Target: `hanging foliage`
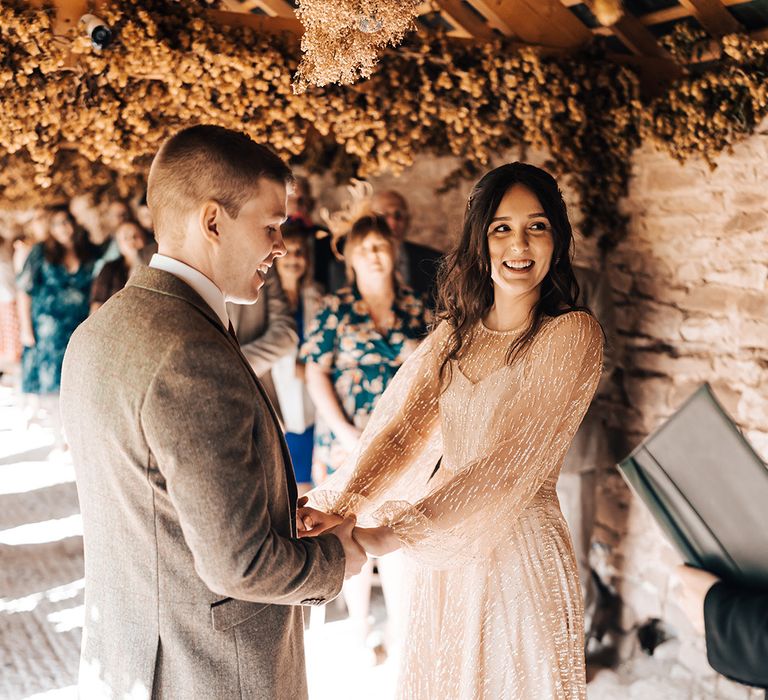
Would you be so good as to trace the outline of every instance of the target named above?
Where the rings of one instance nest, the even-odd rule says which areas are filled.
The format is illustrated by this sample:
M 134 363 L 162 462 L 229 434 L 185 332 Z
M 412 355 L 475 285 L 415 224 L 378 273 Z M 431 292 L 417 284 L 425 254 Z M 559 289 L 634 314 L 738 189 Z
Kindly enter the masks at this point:
M 111 187 L 124 194 L 138 187 L 161 140 L 183 126 L 204 122 L 243 130 L 287 158 L 317 169 L 331 168 L 362 178 L 387 171 L 399 173 L 424 153 L 457 156 L 464 174 L 478 172 L 500 154 L 523 143 L 551 153 L 550 169 L 573 180 L 583 214 L 581 228 L 586 235 L 599 235 L 607 246 L 618 241 L 627 228 L 617 206 L 627 191 L 632 153 L 646 137 L 679 158 L 700 154 L 711 161 L 722 149 L 752 131 L 766 113 L 766 44 L 736 35 L 723 40 L 724 58 L 705 73 L 687 76 L 647 106 L 640 102 L 637 76 L 630 69 L 607 61 L 596 47 L 576 55 L 545 56 L 533 49 L 516 49 L 502 39 L 486 44 L 459 42 L 440 35 L 410 34 L 400 47 L 383 50 L 369 79 L 352 85 L 329 85 L 295 94 L 290 83 L 301 59 L 298 45 L 292 36 L 259 33 L 248 27 L 224 27 L 210 22 L 203 7 L 190 0 L 155 2 L 148 11 L 140 0 L 114 0 L 100 14 L 115 34 L 109 49 L 95 53 L 87 37 L 54 37 L 50 11 L 33 9 L 18 0 L 5 1 L 0 7 L 0 206 L 29 206 L 93 189 Z

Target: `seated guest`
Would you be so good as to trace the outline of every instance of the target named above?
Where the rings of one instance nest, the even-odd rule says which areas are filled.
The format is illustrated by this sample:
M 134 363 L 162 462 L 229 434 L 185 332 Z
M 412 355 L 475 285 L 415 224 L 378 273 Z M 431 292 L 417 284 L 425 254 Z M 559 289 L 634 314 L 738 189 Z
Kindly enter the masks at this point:
M 396 276 L 398 244 L 383 217 L 368 215 L 354 221 L 346 238 L 344 250 L 349 286 L 325 298 L 318 314 L 310 326 L 300 356 L 306 363 L 306 382 L 317 412 L 313 461 L 313 475 L 319 484 L 326 475 L 340 468 L 353 450 L 379 399 L 403 362 L 416 348 L 427 331 L 425 305 L 410 288 L 398 283 Z M 343 591 L 361 648 L 365 645 L 369 630 L 369 607 L 373 565 L 370 560 L 359 576 L 345 584 Z M 389 639 L 392 644 L 398 642 L 400 581 L 402 566 L 401 554 L 397 552 L 383 558 L 379 566 L 390 622 Z
M 762 590 L 749 589 L 739 585 L 724 582 L 709 572 L 687 566 L 680 566 L 677 573 L 682 583 L 681 602 L 684 610 L 697 630 L 705 635 L 708 661 L 715 670 L 732 680 L 751 686 L 768 689 L 768 589 Z
M 312 486 L 311 474 L 314 433 L 314 408 L 304 380 L 304 363 L 297 359 L 298 345 L 293 352 L 284 356 L 272 366 L 272 375 L 285 427 L 287 444 L 290 452 L 300 495 L 306 493 Z M 304 340 L 305 323 L 313 319 L 320 305 L 322 297 L 321 288 L 312 279 L 310 259 L 310 240 L 305 228 L 297 221 L 289 221 L 281 227 L 286 254 L 275 262 L 281 284 L 295 319 L 300 346 Z
M 393 190 L 388 190 L 376 193 L 373 199 L 373 210 L 384 217 L 395 239 L 399 243 L 398 260 L 398 270 L 405 282 L 419 295 L 425 298 L 429 307 L 433 309 L 435 302 L 435 279 L 442 253 L 434 249 L 405 240 L 410 230 L 411 217 L 407 202 L 401 193 Z
M 115 239 L 120 255 L 117 259 L 105 263 L 98 274 L 93 284 L 91 292 L 90 309 L 91 314 L 98 310 L 111 296 L 122 289 L 137 266 L 141 264 L 140 252 L 146 245 L 148 241 L 148 233 L 135 222 L 125 221 L 118 226 L 115 232 Z

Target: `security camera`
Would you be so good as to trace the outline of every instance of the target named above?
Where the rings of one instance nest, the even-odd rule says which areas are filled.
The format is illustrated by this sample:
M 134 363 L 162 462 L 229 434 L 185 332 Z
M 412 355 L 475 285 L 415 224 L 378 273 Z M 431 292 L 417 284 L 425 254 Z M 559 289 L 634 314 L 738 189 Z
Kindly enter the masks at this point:
M 85 32 L 90 39 L 93 47 L 98 50 L 106 48 L 111 42 L 113 37 L 112 32 L 106 24 L 100 19 L 94 15 L 90 14 L 85 14 L 80 18 L 79 22 L 84 25 Z

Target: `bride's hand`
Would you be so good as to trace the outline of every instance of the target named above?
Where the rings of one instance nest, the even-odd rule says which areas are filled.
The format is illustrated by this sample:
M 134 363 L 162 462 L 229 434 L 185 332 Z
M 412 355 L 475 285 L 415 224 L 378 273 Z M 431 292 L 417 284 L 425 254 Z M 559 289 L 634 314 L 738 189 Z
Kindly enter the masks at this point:
M 373 528 L 365 528 L 355 527 L 353 531 L 353 536 L 357 541 L 370 555 L 377 556 L 382 556 L 399 549 L 401 545 L 393 530 L 387 526 L 382 526 Z
M 300 538 L 305 537 L 314 537 L 338 525 L 343 521 L 343 517 L 330 513 L 326 513 L 305 505 L 308 501 L 307 497 L 301 497 L 298 502 L 297 513 L 296 517 L 298 534 Z

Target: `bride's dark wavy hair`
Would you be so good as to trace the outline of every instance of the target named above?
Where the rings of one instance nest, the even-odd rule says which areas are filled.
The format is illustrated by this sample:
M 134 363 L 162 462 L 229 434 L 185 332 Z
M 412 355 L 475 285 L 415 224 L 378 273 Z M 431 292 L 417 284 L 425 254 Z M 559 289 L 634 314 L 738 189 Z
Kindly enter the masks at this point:
M 438 291 L 437 318 L 448 321 L 452 329 L 439 374 L 442 381 L 451 360 L 459 359 L 466 339 L 471 331 L 488 313 L 494 302 L 494 296 L 488 240 L 488 231 L 502 199 L 513 185 L 523 185 L 537 197 L 551 226 L 554 248 L 550 269 L 541 283 L 541 295 L 533 310 L 529 328 L 511 344 L 506 357 L 507 363 L 511 363 L 530 345 L 545 317 L 554 317 L 576 310 L 589 310 L 577 304 L 580 292 L 572 267 L 573 235 L 564 200 L 555 179 L 542 169 L 526 163 L 512 162 L 490 171 L 476 183 L 470 195 L 460 238 L 456 246 L 445 259 L 438 273 Z

